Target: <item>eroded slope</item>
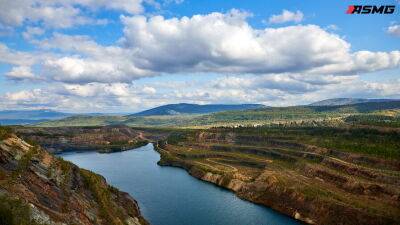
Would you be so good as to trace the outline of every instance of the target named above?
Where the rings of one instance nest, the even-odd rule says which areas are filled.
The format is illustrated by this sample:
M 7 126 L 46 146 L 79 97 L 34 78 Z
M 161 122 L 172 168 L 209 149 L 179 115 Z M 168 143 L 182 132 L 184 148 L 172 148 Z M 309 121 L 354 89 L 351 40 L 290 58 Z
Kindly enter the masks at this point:
M 198 178 L 232 190 L 239 196 L 250 201 L 268 206 L 309 224 L 400 224 L 400 163 L 398 154 L 400 137 L 397 131 L 391 131 L 327 128 L 261 128 L 223 128 L 177 133 L 166 140 L 157 144 L 162 157 L 159 164 L 182 167 L 188 170 L 190 174 Z
M 127 194 L 108 185 L 103 177 L 86 170 L 81 169 L 70 163 L 56 157 L 36 146 L 32 146 L 13 134 L 7 133 L 0 127 L 0 150 L 0 224 L 70 224 L 79 225 L 102 224 L 106 225 L 115 224 L 127 224 L 131 225 L 148 224 L 140 214 L 137 202 Z

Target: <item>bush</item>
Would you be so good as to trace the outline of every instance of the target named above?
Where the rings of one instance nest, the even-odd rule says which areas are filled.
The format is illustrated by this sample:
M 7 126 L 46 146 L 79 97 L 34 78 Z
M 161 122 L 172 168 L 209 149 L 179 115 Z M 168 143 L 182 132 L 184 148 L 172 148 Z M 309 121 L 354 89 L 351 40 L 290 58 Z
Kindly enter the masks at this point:
M 3 140 L 11 136 L 12 131 L 10 127 L 2 126 L 0 126 L 0 140 Z
M 90 190 L 99 206 L 100 217 L 104 219 L 107 223 L 111 225 L 116 224 L 120 224 L 121 222 L 118 217 L 123 217 L 117 213 L 118 211 L 112 201 L 112 191 L 117 190 L 114 188 L 110 188 L 104 181 L 102 177 L 90 171 L 84 169 L 80 169 L 80 174 L 83 178 L 86 187 Z
M 5 196 L 1 196 L 0 199 L 0 224 L 3 225 L 39 225 L 35 221 L 31 219 L 31 214 L 30 207 L 26 204 L 20 200 L 16 199 L 13 199 Z
M 169 135 L 167 139 L 167 143 L 170 144 L 179 144 L 177 143 L 182 142 L 186 140 L 187 138 L 185 134 L 179 133 L 173 133 Z

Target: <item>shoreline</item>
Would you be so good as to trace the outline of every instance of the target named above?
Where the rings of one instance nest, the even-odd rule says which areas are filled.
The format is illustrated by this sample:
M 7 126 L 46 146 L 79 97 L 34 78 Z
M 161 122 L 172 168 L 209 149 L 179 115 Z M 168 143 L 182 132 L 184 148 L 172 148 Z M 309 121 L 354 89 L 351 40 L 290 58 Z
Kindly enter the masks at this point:
M 246 201 L 269 208 L 277 212 L 287 216 L 295 220 L 300 223 L 305 224 L 315 224 L 315 222 L 308 218 L 301 217 L 300 213 L 296 211 L 293 213 L 287 210 L 282 210 L 282 208 L 276 207 L 273 205 L 266 205 L 259 202 L 255 201 L 248 196 L 250 195 L 244 195 L 238 192 L 243 185 L 247 185 L 244 182 L 230 178 L 222 175 L 204 171 L 194 165 L 188 164 L 181 160 L 168 160 L 168 155 L 166 158 L 167 151 L 160 148 L 157 143 L 152 143 L 155 151 L 157 151 L 160 155 L 160 160 L 156 163 L 160 166 L 168 166 L 173 167 L 180 168 L 184 170 L 191 176 L 202 181 L 207 182 L 216 186 L 230 191 L 236 195 L 239 198 Z

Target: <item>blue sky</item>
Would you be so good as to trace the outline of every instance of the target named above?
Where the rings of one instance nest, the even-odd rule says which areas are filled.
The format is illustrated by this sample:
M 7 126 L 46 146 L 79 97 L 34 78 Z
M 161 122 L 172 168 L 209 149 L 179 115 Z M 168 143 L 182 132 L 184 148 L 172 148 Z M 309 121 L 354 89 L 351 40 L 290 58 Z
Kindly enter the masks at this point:
M 0 2 L 1 11 L 0 18 L 0 110 L 48 108 L 56 110 L 74 112 L 133 112 L 162 104 L 182 102 L 207 103 L 262 103 L 268 105 L 289 105 L 304 104 L 323 99 L 338 97 L 400 98 L 400 1 L 253 1 L 135 0 L 98 1 L 84 0 L 60 1 L 17 0 Z M 396 5 L 396 12 L 390 15 L 350 15 L 344 14 L 349 4 L 376 5 Z

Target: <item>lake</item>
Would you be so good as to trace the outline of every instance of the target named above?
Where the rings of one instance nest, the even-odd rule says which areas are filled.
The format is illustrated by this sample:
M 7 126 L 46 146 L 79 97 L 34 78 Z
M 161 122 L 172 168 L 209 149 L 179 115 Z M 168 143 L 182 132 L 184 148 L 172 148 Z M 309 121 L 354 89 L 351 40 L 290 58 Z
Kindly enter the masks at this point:
M 127 192 L 138 201 L 143 216 L 153 225 L 257 225 L 300 224 L 293 219 L 268 208 L 242 200 L 229 191 L 192 177 L 184 169 L 169 167 L 161 167 L 156 164 L 160 158 L 159 154 L 154 150 L 152 144 L 147 145 L 133 150 L 107 154 L 102 154 L 95 152 L 68 152 L 59 155 L 65 159 L 72 162 L 82 168 L 88 169 L 104 176 L 109 183 L 123 191 Z

